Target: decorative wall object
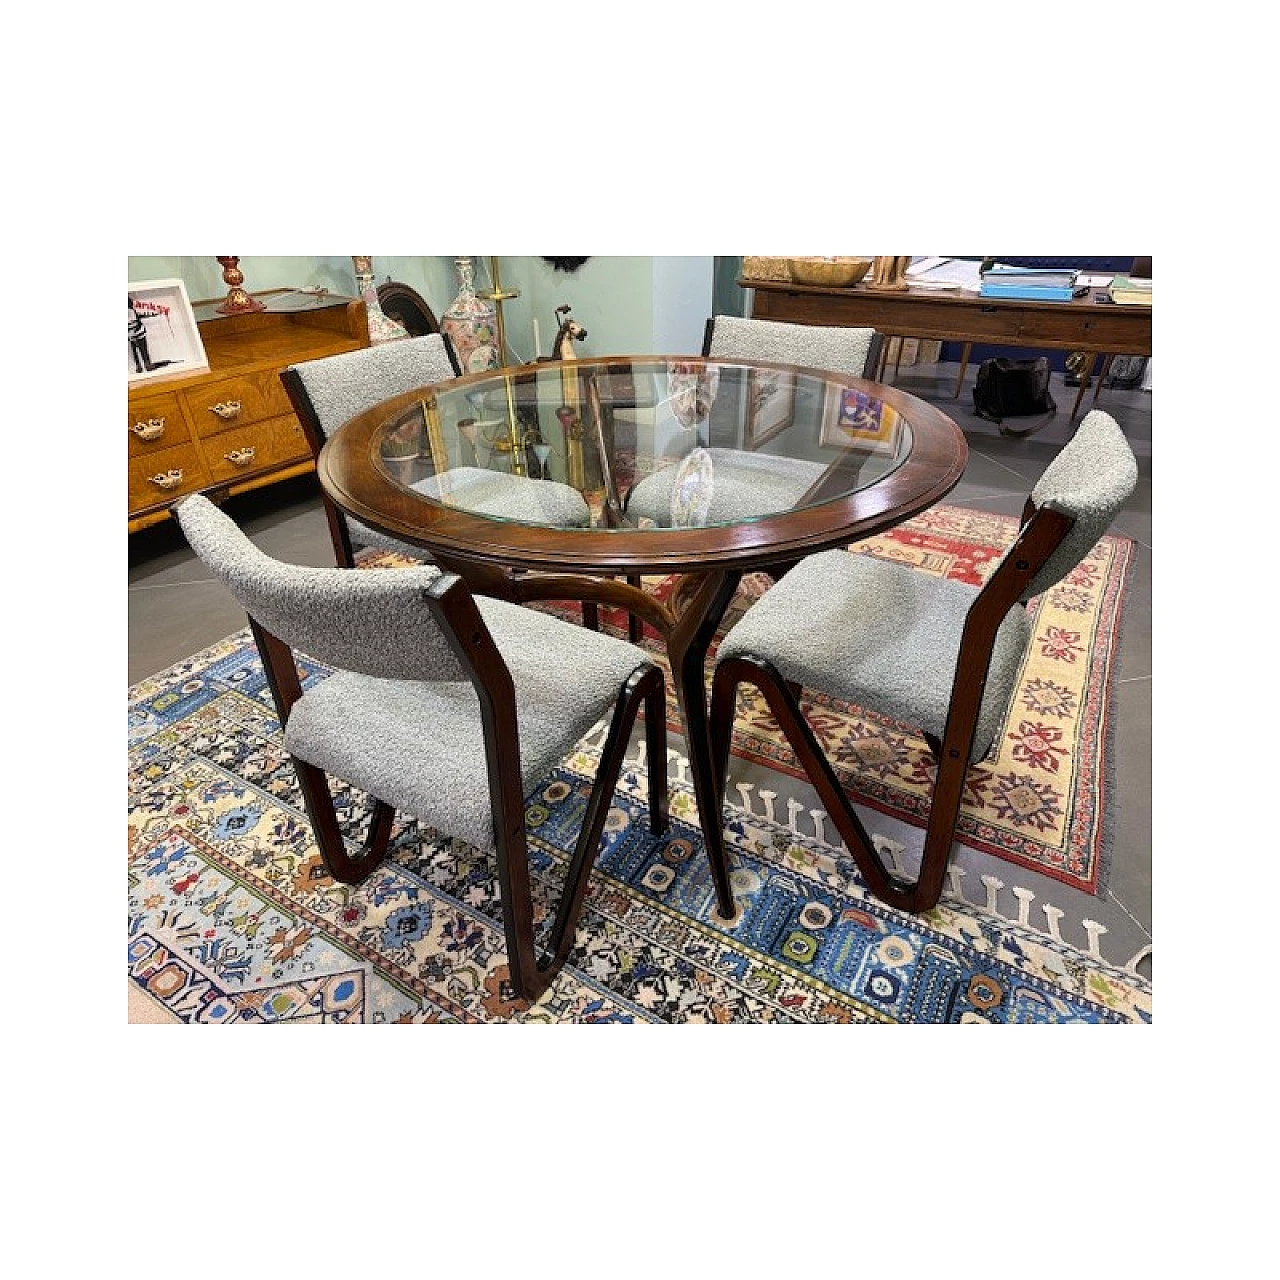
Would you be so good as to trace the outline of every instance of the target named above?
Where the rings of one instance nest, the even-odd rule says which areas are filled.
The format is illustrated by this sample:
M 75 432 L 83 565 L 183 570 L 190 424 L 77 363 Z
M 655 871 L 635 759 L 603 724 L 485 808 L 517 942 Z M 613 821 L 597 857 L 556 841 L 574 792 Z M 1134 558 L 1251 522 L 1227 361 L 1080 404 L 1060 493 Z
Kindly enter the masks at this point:
M 903 439 L 903 418 L 893 407 L 862 391 L 851 388 L 830 387 L 827 394 L 820 431 L 820 444 L 824 446 L 841 447 L 855 446 L 862 450 L 877 453 L 893 453 L 901 447 Z
M 497 337 L 497 317 L 495 305 L 477 296 L 474 283 L 474 260 L 469 257 L 457 257 L 455 263 L 459 288 L 458 293 L 442 317 L 441 328 L 451 340 L 464 373 L 479 372 L 501 366 Z
M 752 370 L 747 375 L 747 408 L 745 424 L 745 442 L 748 448 L 756 448 L 786 428 L 794 421 L 796 408 L 796 383 L 794 375 L 780 371 Z
M 571 274 L 588 261 L 589 257 L 544 257 L 543 260 L 552 264 L 554 270 Z
M 163 279 L 128 283 L 128 384 L 173 374 L 208 370 L 209 364 L 184 284 L 181 279 Z

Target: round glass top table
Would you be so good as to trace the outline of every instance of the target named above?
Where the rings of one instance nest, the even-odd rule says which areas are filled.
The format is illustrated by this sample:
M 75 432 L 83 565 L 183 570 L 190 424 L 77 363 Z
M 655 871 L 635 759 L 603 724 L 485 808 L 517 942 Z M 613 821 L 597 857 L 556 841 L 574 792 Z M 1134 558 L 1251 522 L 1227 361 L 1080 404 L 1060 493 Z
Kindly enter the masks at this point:
M 357 520 L 417 547 L 479 592 L 515 601 L 579 599 L 592 626 L 600 603 L 622 606 L 630 615 L 633 639 L 645 621 L 662 637 L 676 687 L 699 813 L 719 814 L 720 790 L 708 737 L 705 663 L 716 630 L 744 572 L 763 570 L 776 577 L 806 555 L 859 540 L 899 523 L 942 499 L 960 479 L 968 457 L 964 434 L 944 412 L 896 388 L 828 372 L 768 362 L 671 356 L 631 356 L 544 362 L 470 375 L 392 397 L 339 427 L 322 449 L 316 468 L 326 499 Z M 733 915 L 720 823 L 702 823 L 722 917 Z M 675 575 L 670 591 L 647 592 L 640 575 Z

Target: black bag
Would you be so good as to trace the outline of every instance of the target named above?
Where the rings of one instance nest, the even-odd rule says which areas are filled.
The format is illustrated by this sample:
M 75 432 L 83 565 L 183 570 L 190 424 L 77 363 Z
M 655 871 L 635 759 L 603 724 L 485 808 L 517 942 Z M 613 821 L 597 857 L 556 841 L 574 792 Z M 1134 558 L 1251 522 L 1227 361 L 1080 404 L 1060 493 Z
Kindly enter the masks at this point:
M 973 394 L 975 414 L 983 418 L 1000 424 L 1004 418 L 1056 413 L 1057 406 L 1049 392 L 1050 371 L 1048 358 L 1043 356 L 1029 359 L 994 358 L 983 361 L 979 367 Z

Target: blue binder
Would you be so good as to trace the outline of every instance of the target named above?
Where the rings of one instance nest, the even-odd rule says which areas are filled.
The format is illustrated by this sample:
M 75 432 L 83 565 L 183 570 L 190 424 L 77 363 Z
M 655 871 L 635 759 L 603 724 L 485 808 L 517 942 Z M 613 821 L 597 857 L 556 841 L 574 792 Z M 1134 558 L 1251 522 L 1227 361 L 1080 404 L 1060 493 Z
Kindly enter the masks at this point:
M 1087 291 L 1085 286 L 1076 286 L 1077 273 L 1076 269 L 1063 269 L 996 267 L 982 273 L 979 296 L 1034 300 L 1066 301 Z
M 1087 292 L 1087 286 L 1041 286 L 1012 284 L 989 284 L 984 281 L 980 287 L 979 295 L 985 297 L 1035 300 L 1068 301 Z

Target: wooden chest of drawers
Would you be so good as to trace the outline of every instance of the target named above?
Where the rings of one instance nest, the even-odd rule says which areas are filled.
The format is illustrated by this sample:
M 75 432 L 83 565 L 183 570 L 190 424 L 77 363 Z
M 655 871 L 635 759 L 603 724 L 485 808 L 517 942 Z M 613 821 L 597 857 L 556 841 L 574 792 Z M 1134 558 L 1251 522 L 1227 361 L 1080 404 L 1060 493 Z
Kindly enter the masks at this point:
M 278 290 L 256 294 L 269 310 L 238 316 L 217 316 L 212 302 L 194 306 L 209 365 L 208 371 L 149 380 L 130 388 L 128 400 L 128 448 L 129 529 L 130 533 L 167 518 L 173 502 L 192 492 L 205 491 L 215 500 L 310 471 L 314 465 L 307 443 L 278 376 L 286 366 L 370 345 L 365 304 L 357 299 L 327 298 L 315 306 L 303 298 L 304 310 L 272 310 L 299 304 L 296 291 Z

